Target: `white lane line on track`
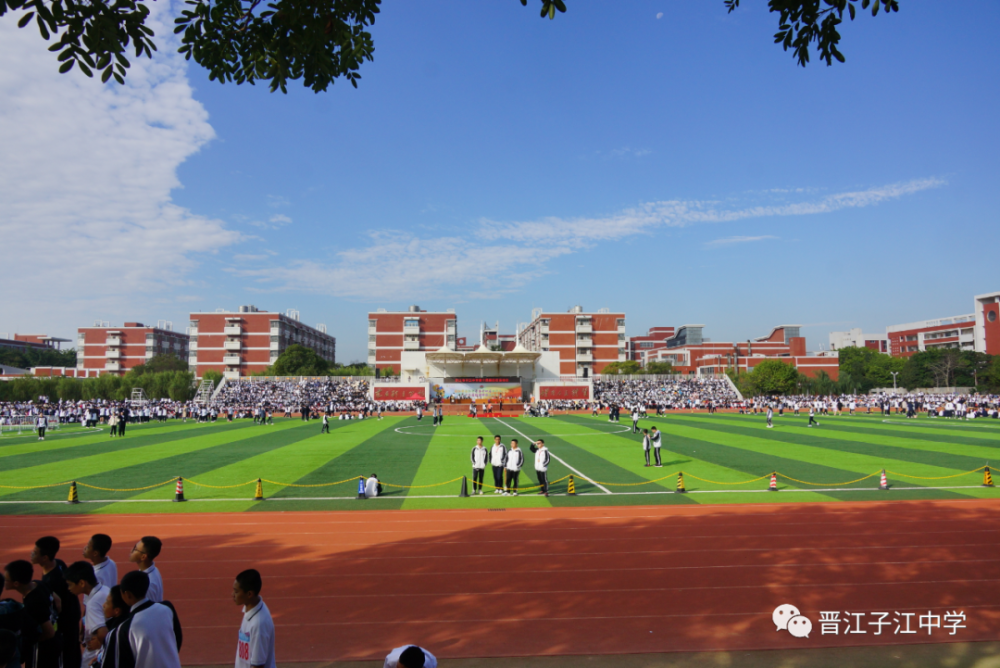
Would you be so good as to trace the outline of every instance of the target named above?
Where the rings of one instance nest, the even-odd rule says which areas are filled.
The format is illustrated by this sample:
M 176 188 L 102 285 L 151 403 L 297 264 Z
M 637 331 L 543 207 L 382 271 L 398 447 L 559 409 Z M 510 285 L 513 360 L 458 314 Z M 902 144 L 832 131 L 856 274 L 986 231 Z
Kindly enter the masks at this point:
M 575 473 L 580 477 L 588 481 L 607 494 L 612 494 L 612 492 L 605 487 L 599 484 L 590 478 L 571 466 L 561 458 L 559 457 L 550 450 L 550 456 L 560 462 L 567 468 Z M 506 427 L 516 432 L 533 443 L 535 441 L 530 437 L 514 427 L 504 422 L 498 418 L 492 418 Z

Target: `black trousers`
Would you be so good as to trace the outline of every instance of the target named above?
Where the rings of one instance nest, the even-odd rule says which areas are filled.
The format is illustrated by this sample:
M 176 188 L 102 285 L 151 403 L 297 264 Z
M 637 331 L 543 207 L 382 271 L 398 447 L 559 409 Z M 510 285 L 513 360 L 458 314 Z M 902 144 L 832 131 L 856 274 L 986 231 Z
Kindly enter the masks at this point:
M 119 430 L 119 436 L 123 436 L 125 435 L 126 425 L 127 421 L 123 419 L 119 424 L 118 426 Z
M 656 466 L 661 466 L 662 464 L 661 458 L 660 449 L 659 447 L 654 447 L 654 450 Z
M 509 492 L 513 491 L 517 491 L 518 487 L 519 477 L 520 471 L 515 471 L 507 470 L 507 485 L 506 490 Z
M 638 422 L 637 420 L 633 422 L 633 428 L 632 433 L 639 433 Z
M 45 427 L 38 427 L 38 434 L 40 438 L 44 438 L 46 429 Z
M 645 461 L 645 465 L 648 466 L 650 465 L 650 454 L 649 450 L 644 450 Z
M 481 491 L 483 486 L 484 479 L 485 469 L 481 469 L 473 468 L 473 491 Z
M 501 466 L 492 466 L 494 480 L 494 484 L 495 488 L 499 490 L 504 488 L 504 468 Z
M 321 430 L 321 434 L 324 433 L 329 433 L 329 424 L 325 422 L 322 426 Z
M 440 426 L 443 424 L 443 414 L 440 414 L 438 418 L 437 424 Z
M 110 436 L 113 437 L 117 436 L 118 427 L 117 423 L 116 425 L 112 425 L 110 431 Z
M 536 471 L 536 477 L 537 475 L 539 485 L 541 485 L 540 493 L 548 494 L 548 487 L 547 472 L 543 471 Z
M 814 418 L 814 416 L 810 415 L 808 424 L 818 424 Z

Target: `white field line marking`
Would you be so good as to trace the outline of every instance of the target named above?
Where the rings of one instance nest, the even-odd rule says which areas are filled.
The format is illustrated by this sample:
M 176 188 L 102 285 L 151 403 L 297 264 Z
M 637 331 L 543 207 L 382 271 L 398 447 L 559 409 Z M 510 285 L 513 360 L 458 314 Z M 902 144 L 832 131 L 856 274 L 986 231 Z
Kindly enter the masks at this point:
M 441 437 L 452 437 L 470 439 L 475 438 L 470 434 L 442 434 L 435 431 L 425 432 L 410 432 L 401 430 L 422 427 L 425 425 L 409 425 L 400 427 L 393 429 L 398 433 L 404 435 L 415 435 Z M 548 436 L 555 437 L 580 436 L 600 436 L 614 434 L 625 433 L 632 430 L 626 426 L 625 428 L 617 431 L 592 433 L 562 434 L 547 434 Z
M 575 473 L 581 478 L 587 480 L 608 495 L 613 493 L 605 487 L 601 485 L 571 466 L 566 462 L 555 454 L 550 451 L 550 456 L 560 462 L 567 468 Z M 516 428 L 509 425 L 498 418 L 493 418 L 493 419 L 516 432 L 533 443 L 533 439 Z

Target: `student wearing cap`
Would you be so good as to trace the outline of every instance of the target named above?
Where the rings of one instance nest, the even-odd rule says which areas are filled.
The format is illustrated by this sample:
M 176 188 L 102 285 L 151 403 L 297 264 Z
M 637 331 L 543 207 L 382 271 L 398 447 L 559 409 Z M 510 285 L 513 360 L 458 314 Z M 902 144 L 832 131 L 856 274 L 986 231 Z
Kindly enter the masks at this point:
M 262 585 L 262 578 L 256 569 L 247 569 L 238 574 L 233 584 L 233 602 L 242 607 L 243 617 L 239 632 L 235 668 L 276 668 L 275 649 L 275 631 L 273 621 L 268 608 L 260 596 Z
M 437 661 L 435 656 L 421 647 L 414 645 L 405 645 L 393 649 L 387 656 L 384 662 L 383 668 L 437 668 Z

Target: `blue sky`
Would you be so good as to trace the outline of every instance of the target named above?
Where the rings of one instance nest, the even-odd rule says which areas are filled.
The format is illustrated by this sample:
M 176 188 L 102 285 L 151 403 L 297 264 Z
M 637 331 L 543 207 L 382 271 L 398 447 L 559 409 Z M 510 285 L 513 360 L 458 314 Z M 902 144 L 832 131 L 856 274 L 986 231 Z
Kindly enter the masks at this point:
M 949 3 L 903 2 L 899 14 L 860 17 L 842 28 L 846 64 L 801 66 L 771 40 L 778 20 L 757 0 L 728 16 L 722 1 L 601 3 L 572 0 L 555 21 L 539 20 L 535 1 L 385 3 L 374 28 L 375 61 L 364 65 L 359 89 L 340 82 L 324 94 L 291 85 L 288 95 L 269 94 L 267 86 L 221 86 L 171 54 L 168 39 L 156 64 L 140 64 L 125 91 L 74 75 L 59 77 L 38 36 L 13 35 L 12 19 L 0 22 L 0 52 L 11 49 L 29 74 L 0 79 L 0 173 L 1 208 L 15 212 L 0 229 L 28 252 L 0 268 L 3 284 L 44 288 L 41 298 L 27 289 L 0 316 L 0 330 L 68 335 L 95 319 L 187 322 L 187 312 L 251 303 L 270 310 L 298 309 L 306 323 L 325 323 L 338 339 L 338 360 L 361 360 L 365 354 L 365 313 L 376 308 L 457 309 L 461 336 L 475 336 L 482 319 L 511 331 L 537 307 L 559 311 L 575 304 L 626 312 L 630 335 L 654 326 L 702 323 L 713 341 L 746 340 L 783 323 L 803 323 L 811 350 L 827 342 L 827 332 L 854 327 L 883 332 L 885 325 L 972 312 L 972 295 L 1000 290 L 995 244 L 1000 200 L 997 129 L 1000 4 L 979 2 L 959 17 Z M 54 169 L 67 186 L 54 203 L 41 204 Z M 171 6 L 157 3 L 164 26 Z M 81 130 L 60 138 L 56 126 Z M 34 112 L 24 100 L 42 100 Z

